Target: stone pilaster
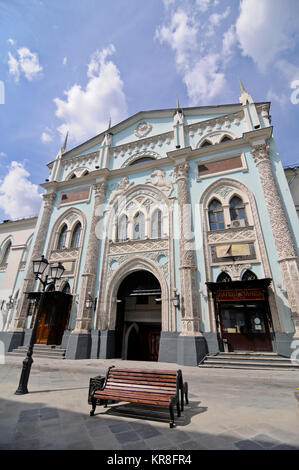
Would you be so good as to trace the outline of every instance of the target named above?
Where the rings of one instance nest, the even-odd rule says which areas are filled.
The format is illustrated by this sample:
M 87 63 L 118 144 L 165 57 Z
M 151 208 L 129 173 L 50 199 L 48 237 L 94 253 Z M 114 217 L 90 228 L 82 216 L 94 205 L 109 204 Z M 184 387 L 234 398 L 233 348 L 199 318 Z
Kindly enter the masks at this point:
M 26 293 L 34 290 L 35 277 L 33 271 L 33 265 L 32 260 L 40 258 L 43 253 L 44 246 L 47 234 L 52 210 L 56 195 L 55 191 L 50 193 L 46 193 L 42 195 L 44 201 L 43 206 L 41 219 L 35 239 L 35 240 L 27 270 L 24 280 L 22 293 L 16 314 L 13 330 L 16 331 L 23 331 L 26 319 L 28 308 L 28 301 Z
M 93 185 L 93 189 L 95 193 L 94 205 L 90 229 L 85 260 L 84 271 L 82 275 L 77 318 L 75 328 L 73 333 L 87 333 L 90 328 L 92 309 L 86 307 L 86 301 L 90 294 L 93 298 L 95 286 L 95 282 L 97 271 L 99 242 L 97 225 L 99 220 L 99 207 L 104 204 L 106 188 L 106 182 L 101 182 Z
M 199 330 L 198 295 L 196 279 L 196 266 L 193 242 L 191 236 L 191 212 L 190 197 L 188 185 L 188 179 L 189 165 L 186 161 L 178 164 L 174 166 L 176 177 L 179 211 L 180 241 L 180 268 L 181 290 L 182 333 L 182 335 L 188 336 L 189 335 L 196 336 L 200 335 Z
M 273 174 L 269 151 L 271 147 L 266 143 L 260 145 L 252 146 L 251 151 L 259 173 L 260 180 L 262 185 L 271 225 L 272 232 L 274 237 L 276 249 L 278 254 L 278 261 L 280 265 L 286 291 L 295 327 L 295 335 L 299 337 L 299 281 L 298 258 L 294 242 L 277 185 Z

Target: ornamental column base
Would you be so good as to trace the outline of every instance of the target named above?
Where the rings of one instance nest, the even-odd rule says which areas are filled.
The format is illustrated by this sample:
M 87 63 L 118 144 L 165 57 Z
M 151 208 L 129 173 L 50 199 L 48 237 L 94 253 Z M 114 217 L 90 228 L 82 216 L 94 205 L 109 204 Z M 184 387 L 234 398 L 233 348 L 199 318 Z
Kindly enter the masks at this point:
M 70 334 L 69 338 L 66 353 L 66 359 L 90 359 L 91 341 L 91 337 L 90 332 L 86 333 L 75 333 L 74 331 Z
M 198 317 L 182 317 L 181 320 L 182 326 L 182 330 L 181 335 L 184 336 L 203 336 L 199 328 L 199 323 L 200 321 Z
M 180 333 L 177 344 L 178 345 L 177 356 L 177 363 L 181 365 L 190 366 L 195 366 L 199 365 L 208 353 L 208 349 L 206 341 L 203 335 L 185 336 Z

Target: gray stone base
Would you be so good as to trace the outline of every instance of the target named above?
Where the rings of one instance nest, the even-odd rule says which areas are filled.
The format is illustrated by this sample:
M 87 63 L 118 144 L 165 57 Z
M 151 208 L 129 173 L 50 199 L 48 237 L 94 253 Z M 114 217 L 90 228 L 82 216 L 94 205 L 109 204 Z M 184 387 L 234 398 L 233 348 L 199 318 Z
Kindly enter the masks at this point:
M 6 332 L 0 332 L 0 339 L 4 344 L 4 348 L 5 352 L 9 352 L 16 348 L 23 345 L 24 339 L 24 331 L 8 331 Z
M 185 336 L 179 335 L 177 345 L 178 345 L 177 352 L 177 363 L 182 365 L 191 366 L 197 366 L 208 353 L 207 343 L 204 336 Z
M 217 333 L 209 332 L 204 332 L 203 335 L 207 343 L 208 353 L 210 355 L 217 355 L 220 351 L 219 345 L 219 341 Z
M 29 345 L 31 338 L 33 329 L 25 329 L 24 332 L 24 340 L 23 345 L 25 346 L 29 346 Z
M 164 362 L 177 363 L 177 350 L 178 344 L 177 346 L 179 334 L 178 332 L 166 332 L 162 331 L 160 336 L 159 355 L 158 361 L 160 362 Z
M 95 359 L 99 358 L 100 352 L 101 334 L 100 330 L 92 330 L 91 333 L 91 353 L 90 357 L 91 359 Z
M 90 333 L 85 333 L 87 334 L 81 333 L 77 334 L 71 333 L 69 337 L 66 353 L 66 359 L 86 359 L 90 358 L 91 341 L 91 337 Z
M 100 341 L 99 354 L 99 358 L 104 359 L 116 358 L 115 357 L 115 330 L 105 330 L 100 332 Z
M 295 348 L 291 348 L 292 341 L 297 339 L 299 342 L 299 338 L 294 338 L 294 333 L 281 333 L 275 332 L 275 336 L 273 339 L 273 350 L 278 354 L 285 357 L 290 357 Z M 295 347 L 298 348 L 298 345 Z
M 63 349 L 67 349 L 68 348 L 68 344 L 71 333 L 71 330 L 65 330 L 63 335 L 62 340 L 60 347 Z

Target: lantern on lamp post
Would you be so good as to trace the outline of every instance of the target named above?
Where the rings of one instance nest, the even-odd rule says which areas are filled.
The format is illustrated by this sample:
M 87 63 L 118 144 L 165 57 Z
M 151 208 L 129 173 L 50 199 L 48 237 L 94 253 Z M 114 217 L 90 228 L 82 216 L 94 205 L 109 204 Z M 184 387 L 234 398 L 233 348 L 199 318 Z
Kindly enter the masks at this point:
M 54 284 L 54 291 L 55 289 L 55 282 L 60 279 L 62 275 L 65 270 L 64 266 L 60 263 L 49 264 L 48 260 L 42 255 L 41 259 L 33 260 L 33 272 L 35 275 L 35 279 L 40 281 L 43 285 L 43 289 L 39 299 L 38 308 L 27 353 L 26 357 L 23 362 L 23 365 L 19 384 L 18 388 L 15 393 L 16 395 L 27 394 L 28 392 L 27 386 L 29 378 L 31 368 L 33 361 L 32 357 L 33 353 L 33 348 L 35 343 L 38 324 L 41 312 L 44 307 L 45 303 L 46 296 L 45 289 L 48 284 Z M 50 269 L 50 276 L 46 275 L 44 279 L 42 277 L 46 270 L 49 265 Z M 50 279 L 48 282 L 48 277 Z

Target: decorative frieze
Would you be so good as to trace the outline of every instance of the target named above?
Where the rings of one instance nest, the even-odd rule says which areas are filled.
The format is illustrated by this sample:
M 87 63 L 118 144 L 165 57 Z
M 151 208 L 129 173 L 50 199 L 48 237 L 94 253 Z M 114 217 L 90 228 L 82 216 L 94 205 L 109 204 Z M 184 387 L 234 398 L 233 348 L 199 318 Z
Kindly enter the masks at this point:
M 210 244 L 223 243 L 227 243 L 239 241 L 254 241 L 256 238 L 255 231 L 253 226 L 247 226 L 249 227 L 231 228 L 224 230 L 208 231 L 208 243 Z
M 147 240 L 129 240 L 125 242 L 110 242 L 109 249 L 109 254 L 114 255 L 132 253 L 145 252 L 149 251 L 150 252 L 155 251 L 168 250 L 169 246 L 168 239 L 149 239 Z

